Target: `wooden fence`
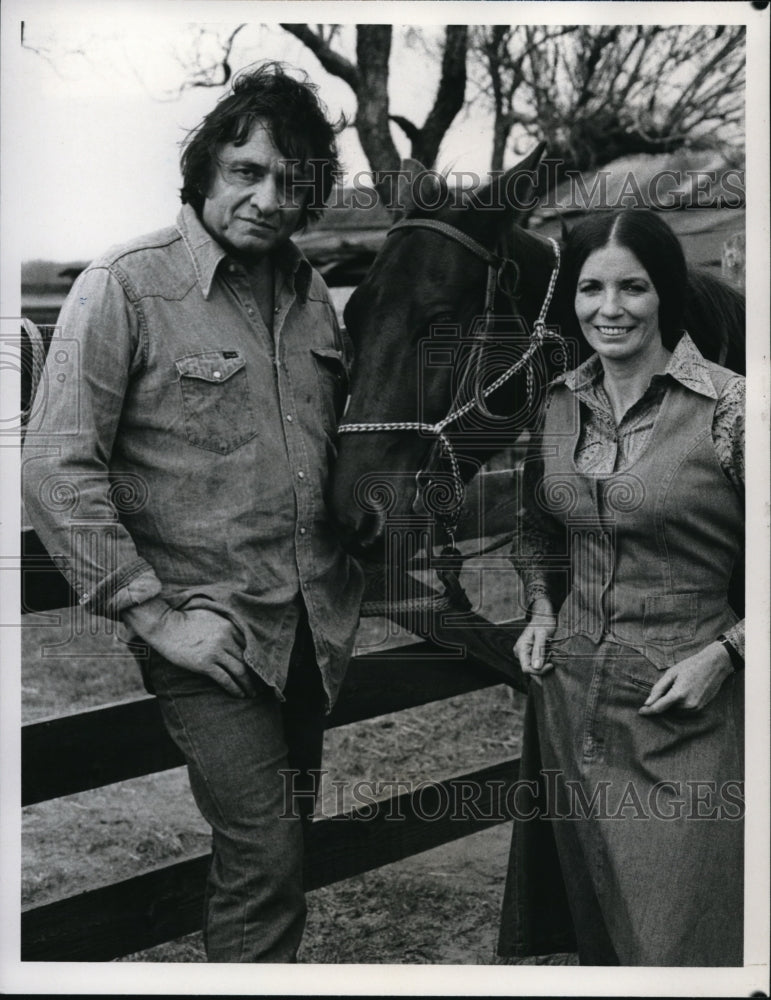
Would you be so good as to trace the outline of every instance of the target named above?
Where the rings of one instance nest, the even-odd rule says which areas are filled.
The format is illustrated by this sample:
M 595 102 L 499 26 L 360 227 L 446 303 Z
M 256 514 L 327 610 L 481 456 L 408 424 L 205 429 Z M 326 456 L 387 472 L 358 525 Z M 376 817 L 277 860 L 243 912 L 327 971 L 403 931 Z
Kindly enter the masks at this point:
M 518 773 L 518 759 L 511 759 L 380 801 L 376 806 L 313 821 L 306 845 L 305 884 L 309 891 L 357 875 L 478 831 L 503 820 L 502 795 Z M 22 961 L 103 961 L 132 953 L 200 929 L 209 854 L 197 854 L 129 878 L 22 910 Z M 182 758 L 163 726 L 155 698 L 147 696 L 86 711 L 26 724 L 22 731 L 22 805 L 27 805 L 180 766 Z M 489 662 L 505 662 L 520 629 L 516 623 L 491 628 L 484 620 L 467 613 L 465 628 L 437 626 L 449 642 L 468 637 L 471 647 L 463 657 L 454 656 L 435 640 L 426 640 L 365 656 L 354 657 L 339 700 L 328 721 L 328 727 L 344 725 L 518 679 L 491 666 Z M 23 541 L 23 598 L 25 611 L 46 611 L 67 602 L 68 587 L 30 531 Z M 474 781 L 475 799 L 460 815 L 442 805 L 464 800 L 459 790 Z

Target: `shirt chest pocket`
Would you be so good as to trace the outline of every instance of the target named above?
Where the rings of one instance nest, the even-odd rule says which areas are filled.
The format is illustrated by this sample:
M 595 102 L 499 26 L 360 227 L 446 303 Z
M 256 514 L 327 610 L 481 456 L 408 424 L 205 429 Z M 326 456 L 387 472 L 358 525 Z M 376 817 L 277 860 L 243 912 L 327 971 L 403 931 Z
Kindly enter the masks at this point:
M 325 403 L 325 407 L 335 428 L 343 414 L 348 396 L 348 379 L 342 352 L 333 348 L 322 348 L 312 347 L 311 352 L 322 397 Z
M 253 437 L 257 432 L 257 423 L 249 387 L 245 360 L 237 351 L 213 351 L 184 357 L 176 360 L 187 440 L 192 446 L 226 455 Z

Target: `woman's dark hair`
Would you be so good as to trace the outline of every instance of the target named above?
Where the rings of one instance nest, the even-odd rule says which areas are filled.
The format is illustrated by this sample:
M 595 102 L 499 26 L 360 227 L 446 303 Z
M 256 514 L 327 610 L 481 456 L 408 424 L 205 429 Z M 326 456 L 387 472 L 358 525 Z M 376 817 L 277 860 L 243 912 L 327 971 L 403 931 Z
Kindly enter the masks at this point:
M 672 349 L 679 340 L 688 280 L 688 271 L 682 248 L 676 235 L 660 215 L 649 209 L 627 209 L 614 213 L 606 212 L 594 214 L 577 224 L 567 235 L 563 252 L 566 302 L 572 306 L 580 273 L 588 257 L 595 251 L 611 243 L 615 243 L 631 251 L 648 273 L 659 298 L 659 324 L 665 348 Z
M 245 144 L 256 119 L 265 122 L 275 145 L 287 160 L 299 161 L 302 175 L 308 177 L 307 192 L 298 228 L 320 217 L 325 203 L 340 172 L 336 137 L 345 125 L 344 118 L 333 124 L 327 118 L 327 110 L 317 95 L 317 89 L 304 74 L 301 80 L 289 74 L 282 63 L 266 62 L 256 67 L 243 70 L 234 77 L 230 93 L 221 98 L 214 108 L 184 140 L 180 162 L 183 179 L 181 203 L 189 203 L 200 215 L 216 162 L 218 149 L 223 143 Z

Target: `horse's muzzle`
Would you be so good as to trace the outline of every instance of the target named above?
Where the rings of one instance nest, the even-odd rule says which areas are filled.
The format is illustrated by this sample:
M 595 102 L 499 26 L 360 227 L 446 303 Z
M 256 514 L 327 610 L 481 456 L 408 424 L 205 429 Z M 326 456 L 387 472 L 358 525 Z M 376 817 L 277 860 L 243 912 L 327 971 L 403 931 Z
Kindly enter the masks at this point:
M 347 513 L 342 516 L 335 514 L 335 528 L 342 547 L 351 555 L 357 558 L 377 562 L 382 561 L 384 549 L 386 516 L 383 512 L 355 511 L 352 515 Z

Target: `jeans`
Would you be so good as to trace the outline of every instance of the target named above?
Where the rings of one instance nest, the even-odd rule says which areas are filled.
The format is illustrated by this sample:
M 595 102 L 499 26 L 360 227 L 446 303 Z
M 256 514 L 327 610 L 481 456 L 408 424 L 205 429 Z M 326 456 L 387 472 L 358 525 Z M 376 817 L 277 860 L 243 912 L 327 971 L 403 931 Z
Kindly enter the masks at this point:
M 313 813 L 316 780 L 321 761 L 324 723 L 324 694 L 307 618 L 303 615 L 294 640 L 283 704 L 268 685 L 261 683 L 258 695 L 244 699 L 231 696 L 212 680 L 179 667 L 152 653 L 145 669 L 145 684 L 158 699 L 166 727 L 186 759 L 191 789 L 199 809 L 212 828 L 212 858 L 205 895 L 203 928 L 207 959 L 213 962 L 295 962 L 305 923 L 306 909 L 303 887 L 303 830 Z M 279 772 L 289 769 L 300 771 L 294 781 Z M 287 789 L 301 792 L 294 802 L 287 801 Z
M 743 674 L 730 676 L 707 706 L 697 712 L 671 710 L 659 716 L 640 717 L 638 710 L 661 672 L 642 655 L 606 641 L 598 646 L 577 635 L 562 649 L 553 647 L 550 658 L 555 668 L 530 689 L 537 719 L 542 764 L 552 780 L 549 811 L 576 932 L 580 963 L 590 965 L 693 966 L 741 966 L 743 939 Z

